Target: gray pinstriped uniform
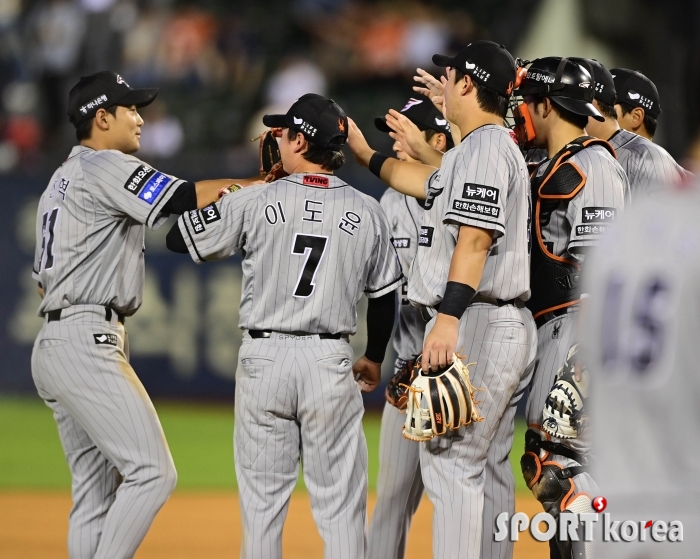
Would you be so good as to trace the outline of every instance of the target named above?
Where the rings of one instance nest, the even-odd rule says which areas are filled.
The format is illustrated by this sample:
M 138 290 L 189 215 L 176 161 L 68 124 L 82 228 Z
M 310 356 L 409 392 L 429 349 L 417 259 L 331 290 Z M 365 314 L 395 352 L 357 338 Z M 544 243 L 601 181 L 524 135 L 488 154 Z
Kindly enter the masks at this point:
M 514 512 L 514 480 L 506 460 L 512 443 L 514 410 L 529 380 L 535 355 L 535 326 L 529 311 L 519 305 L 503 305 L 479 302 L 471 305 L 460 320 L 457 349 L 469 361 L 477 362 L 471 373 L 474 386 L 484 388 L 478 397 L 484 421 L 462 428 L 451 434 L 420 445 L 421 471 L 427 492 L 435 507 L 433 527 L 435 558 L 477 557 L 481 554 L 483 538 L 486 557 L 508 557 L 513 548 L 493 543 L 494 524 L 487 526 L 499 512 Z M 419 235 L 419 248 L 409 275 L 409 299 L 415 303 L 432 306 L 441 301 L 460 224 L 493 231 L 494 240 L 477 293 L 482 297 L 505 300 L 529 298 L 529 258 L 528 245 L 530 214 L 529 184 L 525 161 L 505 127 L 487 125 L 474 130 L 456 147 L 444 155 L 441 168 L 426 181 L 426 211 Z M 489 505 L 484 496 L 487 483 L 493 491 Z M 490 480 L 486 463 L 493 459 L 494 475 Z M 426 326 L 426 335 L 434 323 L 434 319 Z
M 272 330 L 271 338 L 252 338 L 245 333 L 236 379 L 234 450 L 243 523 L 242 558 L 281 558 L 281 535 L 291 493 L 297 480 L 300 457 L 317 527 L 324 541 L 325 558 L 364 558 L 366 551 L 367 450 L 362 428 L 363 402 L 351 371 L 353 354 L 347 339 L 320 339 L 317 334 L 330 333 L 353 334 L 356 329 L 356 304 L 364 292 L 370 299 L 396 290 L 404 281 L 386 217 L 377 202 L 333 176 L 295 174 L 267 185 L 251 186 L 226 197 L 211 207 L 183 215 L 178 223 L 192 258 L 198 262 L 221 259 L 243 251 L 243 275 L 240 327 L 249 330 Z
M 541 218 L 548 220 L 542 227 L 543 240 L 554 255 L 581 261 L 585 260 L 585 252 L 592 247 L 597 246 L 618 214 L 624 209 L 629 190 L 629 183 L 621 166 L 603 146 L 595 145 L 583 149 L 567 160 L 579 167 L 586 177 L 585 185 L 576 196 L 566 203 L 561 203 L 548 215 Z M 538 342 L 536 364 L 526 408 L 527 424 L 541 426 L 544 404 L 559 369 L 563 365 L 571 345 L 575 342 L 578 313 L 578 304 L 568 309 L 566 314 L 551 318 L 538 328 Z M 587 472 L 574 476 L 575 494 L 582 492 L 595 493 L 596 487 Z M 563 467 L 575 465 L 575 461 L 556 455 L 547 459 L 560 462 Z M 536 176 L 542 176 L 550 162 L 545 162 L 536 170 Z
M 639 530 L 648 541 L 607 543 L 595 548 L 597 558 L 628 559 L 639 557 L 654 559 L 697 557 L 700 538 L 698 434 L 697 402 L 700 397 L 700 378 L 697 373 L 699 355 L 698 332 L 700 328 L 700 229 L 697 218 L 700 205 L 699 192 L 695 189 L 682 192 L 668 191 L 664 197 L 642 200 L 630 209 L 591 256 L 591 268 L 585 278 L 585 287 L 591 294 L 582 317 L 582 354 L 591 376 L 590 418 L 594 436 L 595 460 L 592 464 L 593 474 L 610 505 L 606 511 L 614 522 L 633 520 L 640 527 L 650 520 L 669 522 L 677 519 L 683 523 L 683 542 L 651 542 L 655 528 Z
M 55 172 L 39 203 L 33 277 L 41 283 L 45 294 L 39 309 L 39 315 L 62 308 L 61 321 L 46 322 L 37 337 L 32 356 L 32 372 L 39 394 L 53 411 L 73 481 L 68 547 L 71 559 L 132 558 L 155 516 L 176 485 L 176 471 L 154 407 L 130 364 L 126 331 L 113 311 L 108 321 L 105 306 L 130 316 L 141 306 L 144 275 L 144 225 L 156 228 L 168 217 L 160 215 L 163 206 L 182 181 L 159 172 L 134 157 L 112 150 L 97 151 L 77 145 L 62 166 Z
M 657 192 L 680 182 L 685 178 L 686 172 L 673 158 L 666 150 L 646 138 L 626 130 L 620 129 L 608 140 L 615 150 L 618 161 L 627 174 L 632 197 Z
M 406 417 L 393 406 L 386 403 L 383 411 L 380 438 L 380 465 L 377 486 L 377 500 L 372 516 L 369 532 L 368 559 L 404 558 L 407 536 L 411 521 L 423 494 L 423 484 L 420 472 L 419 445 L 403 438 L 401 430 Z M 404 270 L 409 270 L 417 249 L 418 233 L 424 211 L 416 199 L 388 188 L 380 202 L 390 224 L 394 245 Z M 414 359 L 422 350 L 425 322 L 420 316 L 419 310 L 407 300 L 407 284 L 401 288 L 398 322 L 394 335 L 393 344 L 398 356 L 396 370 L 403 366 L 401 361 Z

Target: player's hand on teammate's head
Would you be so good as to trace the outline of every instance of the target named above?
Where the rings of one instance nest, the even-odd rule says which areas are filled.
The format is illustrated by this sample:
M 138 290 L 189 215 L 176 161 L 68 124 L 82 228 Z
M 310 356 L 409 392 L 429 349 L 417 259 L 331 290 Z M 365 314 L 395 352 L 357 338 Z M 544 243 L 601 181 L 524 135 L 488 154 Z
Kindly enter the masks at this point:
M 391 109 L 386 116 L 386 123 L 392 131 L 389 133 L 390 137 L 399 143 L 402 150 L 413 159 L 421 161 L 421 155 L 425 150 L 430 148 L 425 139 L 424 135 L 414 123 L 403 114 L 395 110 Z
M 362 356 L 353 366 L 353 375 L 362 392 L 371 392 L 379 385 L 381 378 L 381 364 L 371 361 L 364 356 Z
M 369 160 L 374 152 L 367 142 L 363 134 L 352 118 L 348 118 L 349 127 L 347 144 L 359 164 L 366 166 L 369 164 Z

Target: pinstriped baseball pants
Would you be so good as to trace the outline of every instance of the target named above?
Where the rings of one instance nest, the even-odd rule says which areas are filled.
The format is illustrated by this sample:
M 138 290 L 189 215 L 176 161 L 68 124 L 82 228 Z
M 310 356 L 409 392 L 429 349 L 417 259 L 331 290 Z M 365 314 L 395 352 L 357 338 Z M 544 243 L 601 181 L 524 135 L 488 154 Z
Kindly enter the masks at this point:
M 501 307 L 480 303 L 469 307 L 460 321 L 457 351 L 464 356 L 464 362 L 477 362 L 470 372 L 473 386 L 484 389 L 477 392 L 478 408 L 484 420 L 459 429 L 420 445 L 420 458 L 422 477 L 428 495 L 435 508 L 433 520 L 433 554 L 436 559 L 451 559 L 480 557 L 483 539 L 493 532 L 493 527 L 484 526 L 485 506 L 484 502 L 485 484 L 491 482 L 486 475 L 486 463 L 492 445 L 498 445 L 494 450 L 494 459 L 502 463 L 510 450 L 515 406 L 529 380 L 536 351 L 536 329 L 530 311 L 510 305 Z M 508 422 L 504 437 L 496 437 L 501 421 Z M 492 505 L 511 507 L 512 495 Z M 504 486 L 514 488 L 512 475 L 502 481 Z M 426 336 L 434 324 L 433 319 L 426 329 Z
M 363 559 L 366 551 L 367 449 L 362 424 L 364 408 L 360 391 L 352 376 L 353 351 L 346 340 L 322 340 L 317 336 L 296 336 L 274 333 L 271 338 L 253 339 L 246 333 L 239 354 L 239 363 L 236 377 L 234 454 L 243 527 L 242 559 L 276 559 L 282 556 L 282 531 L 292 491 L 296 483 L 301 459 L 305 482 L 310 496 L 313 516 L 324 543 L 324 558 L 329 559 Z
M 116 312 L 110 322 L 105 321 L 105 307 L 93 305 L 78 305 L 63 310 L 61 320 L 45 324 L 36 339 L 32 356 L 32 373 L 39 394 L 53 411 L 65 455 L 71 472 L 73 505 L 69 521 L 68 551 L 71 559 L 125 559 L 133 557 L 157 513 L 175 487 L 177 476 L 170 452 L 155 410 L 143 386 L 128 362 L 128 343 L 124 326 L 117 322 Z M 113 340 L 116 345 L 97 342 Z

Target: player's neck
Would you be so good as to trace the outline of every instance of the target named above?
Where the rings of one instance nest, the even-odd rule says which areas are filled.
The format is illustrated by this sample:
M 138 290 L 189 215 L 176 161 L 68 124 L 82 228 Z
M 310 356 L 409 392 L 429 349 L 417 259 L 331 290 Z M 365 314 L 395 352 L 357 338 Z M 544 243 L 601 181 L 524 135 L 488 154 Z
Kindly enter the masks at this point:
M 324 168 L 320 165 L 316 164 L 304 160 L 297 163 L 293 164 L 291 169 L 288 171 L 290 175 L 295 174 L 301 173 L 316 174 L 333 174 L 333 172 L 328 170 Z
M 606 118 L 604 122 L 600 124 L 600 134 L 598 137 L 602 139 L 609 140 L 620 128 L 620 127 L 616 119 L 610 118 Z
M 581 128 L 564 121 L 559 121 L 556 126 L 552 126 L 549 130 L 546 136 L 546 145 L 549 158 L 551 158 L 559 152 L 563 147 L 577 138 L 585 135 L 585 131 Z
M 463 138 L 478 128 L 487 125 L 494 125 L 503 126 L 504 123 L 503 118 L 497 115 L 479 110 L 465 112 L 464 116 L 460 115 L 460 118 L 456 119 L 455 122 L 459 128 L 462 138 Z
M 97 151 L 102 150 L 116 150 L 123 151 L 107 138 L 100 136 L 96 135 L 88 139 L 81 140 L 80 143 L 81 146 L 87 147 Z

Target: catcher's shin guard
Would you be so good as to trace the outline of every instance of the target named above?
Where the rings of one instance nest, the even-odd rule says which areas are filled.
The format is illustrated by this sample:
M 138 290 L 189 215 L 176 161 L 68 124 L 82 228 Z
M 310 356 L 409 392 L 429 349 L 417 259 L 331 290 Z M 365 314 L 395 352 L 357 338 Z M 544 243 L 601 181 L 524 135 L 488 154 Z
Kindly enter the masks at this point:
M 532 493 L 542 505 L 545 511 L 559 521 L 562 510 L 578 514 L 582 512 L 592 512 L 590 497 L 584 494 L 580 495 L 573 499 L 575 488 L 572 478 L 583 471 L 582 467 L 563 467 L 558 462 L 546 460 L 552 452 L 564 451 L 565 454 L 575 454 L 561 445 L 544 440 L 538 431 L 528 428 L 525 439 L 525 453 L 521 459 L 521 468 L 525 480 Z M 559 531 L 556 533 L 556 546 L 562 559 L 586 559 L 585 546 L 566 540 L 559 540 Z M 582 510 L 586 500 L 588 504 L 588 509 Z M 576 544 L 575 550 L 572 544 Z M 553 552 L 552 556 L 557 557 Z

